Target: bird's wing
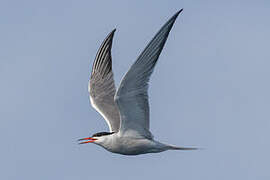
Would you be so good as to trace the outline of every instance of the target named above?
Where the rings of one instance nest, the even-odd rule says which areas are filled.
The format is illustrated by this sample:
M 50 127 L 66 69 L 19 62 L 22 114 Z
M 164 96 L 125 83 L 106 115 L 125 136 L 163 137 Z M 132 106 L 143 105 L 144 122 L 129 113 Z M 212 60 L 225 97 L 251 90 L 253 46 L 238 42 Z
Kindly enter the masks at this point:
M 111 50 L 113 37 L 115 30 L 115 28 L 106 38 L 103 42 L 97 53 L 96 57 L 93 64 L 92 71 L 89 83 L 88 90 L 90 94 L 90 100 L 92 105 L 103 117 L 106 121 L 108 125 L 111 132 L 116 132 L 119 130 L 120 122 L 120 118 L 119 111 L 115 103 L 114 98 L 116 90 L 114 81 L 113 77 L 112 66 Z
M 118 106 L 120 113 L 121 119 L 120 132 L 130 132 L 137 134 L 137 135 L 152 138 L 152 136 L 149 130 L 149 115 L 148 90 L 148 82 L 160 54 L 166 41 L 170 31 L 177 17 L 182 10 L 180 10 L 172 17 L 167 21 L 150 42 L 123 78 L 115 96 L 115 100 Z

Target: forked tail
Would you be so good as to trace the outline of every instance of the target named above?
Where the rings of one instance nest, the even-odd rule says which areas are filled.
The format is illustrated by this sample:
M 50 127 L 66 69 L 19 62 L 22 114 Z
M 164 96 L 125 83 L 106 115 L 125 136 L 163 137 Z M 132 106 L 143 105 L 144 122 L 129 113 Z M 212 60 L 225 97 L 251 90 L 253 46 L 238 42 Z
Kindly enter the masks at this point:
M 168 145 L 167 148 L 168 146 L 168 150 L 198 150 L 201 148 L 189 147 L 179 147 L 172 145 Z

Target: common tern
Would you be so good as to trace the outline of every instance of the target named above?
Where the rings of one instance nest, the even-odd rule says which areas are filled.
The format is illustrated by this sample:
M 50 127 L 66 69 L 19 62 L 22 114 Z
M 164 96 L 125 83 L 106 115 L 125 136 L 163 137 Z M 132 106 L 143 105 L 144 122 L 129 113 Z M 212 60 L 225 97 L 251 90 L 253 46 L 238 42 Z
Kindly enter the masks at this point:
M 153 138 L 153 136 L 149 129 L 149 113 L 148 90 L 148 83 L 157 61 L 166 41 L 170 31 L 177 17 L 182 12 L 182 8 L 166 22 L 142 52 L 123 78 L 118 89 L 116 89 L 113 77 L 111 51 L 113 38 L 115 29 L 106 37 L 98 51 L 93 64 L 92 71 L 89 83 L 88 89 L 90 96 L 90 101 L 93 107 L 101 114 L 108 124 L 110 132 L 103 132 L 95 133 L 90 137 L 79 139 L 80 144 L 93 143 L 101 146 L 111 152 L 126 155 L 136 155 L 148 153 L 156 153 L 168 150 L 194 150 L 198 148 L 190 147 L 180 147 L 159 142 Z

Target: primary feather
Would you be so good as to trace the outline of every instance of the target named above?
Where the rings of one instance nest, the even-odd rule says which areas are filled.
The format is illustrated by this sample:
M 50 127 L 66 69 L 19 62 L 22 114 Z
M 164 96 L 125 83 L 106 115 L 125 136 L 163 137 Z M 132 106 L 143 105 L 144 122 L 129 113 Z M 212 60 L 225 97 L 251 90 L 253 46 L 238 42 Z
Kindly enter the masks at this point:
M 149 130 L 149 113 L 148 90 L 148 83 L 157 61 L 166 41 L 170 31 L 177 17 L 182 10 L 181 10 L 168 20 L 150 42 L 143 51 L 135 62 L 131 67 L 124 77 L 116 93 L 115 100 L 119 108 L 121 118 L 121 122 L 120 131 L 124 133 L 128 131 L 132 131 L 133 133 L 137 133 L 137 135 L 146 137 L 151 138 L 152 136 Z
M 113 78 L 112 65 L 111 49 L 115 28 L 106 38 L 103 42 L 97 53 L 96 57 L 94 61 L 91 75 L 88 88 L 90 95 L 90 100 L 93 107 L 103 116 L 107 123 L 111 132 L 118 132 L 120 125 L 120 120 L 119 111 L 114 101 L 114 97 L 116 90 L 114 80 Z

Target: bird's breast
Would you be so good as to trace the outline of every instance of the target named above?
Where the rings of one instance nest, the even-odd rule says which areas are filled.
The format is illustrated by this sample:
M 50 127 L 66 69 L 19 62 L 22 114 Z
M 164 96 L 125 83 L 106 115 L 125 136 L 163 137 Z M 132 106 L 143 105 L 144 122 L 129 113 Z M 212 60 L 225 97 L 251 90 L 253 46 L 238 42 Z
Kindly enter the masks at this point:
M 139 138 L 141 139 L 136 138 L 126 137 L 116 137 L 118 138 L 113 138 L 110 143 L 104 146 L 103 147 L 109 151 L 115 153 L 126 155 L 134 155 L 143 154 L 156 151 L 156 149 L 155 142 L 151 140 L 147 139 Z

